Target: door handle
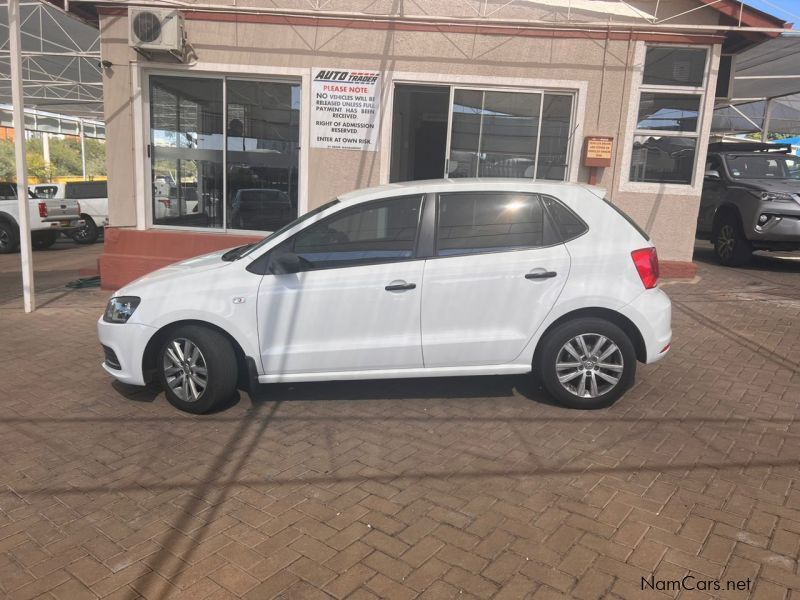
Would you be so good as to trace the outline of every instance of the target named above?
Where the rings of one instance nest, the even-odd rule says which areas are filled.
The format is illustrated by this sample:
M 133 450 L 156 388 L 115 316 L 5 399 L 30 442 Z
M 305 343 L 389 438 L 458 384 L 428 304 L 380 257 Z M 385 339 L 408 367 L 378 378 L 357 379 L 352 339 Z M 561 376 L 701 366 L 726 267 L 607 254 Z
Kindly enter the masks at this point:
M 395 283 L 385 286 L 385 291 L 396 291 L 411 290 L 416 288 L 416 283 L 406 283 Z
M 526 274 L 525 277 L 527 279 L 546 279 L 553 278 L 557 276 L 557 272 L 553 271 L 539 270 L 538 271 Z

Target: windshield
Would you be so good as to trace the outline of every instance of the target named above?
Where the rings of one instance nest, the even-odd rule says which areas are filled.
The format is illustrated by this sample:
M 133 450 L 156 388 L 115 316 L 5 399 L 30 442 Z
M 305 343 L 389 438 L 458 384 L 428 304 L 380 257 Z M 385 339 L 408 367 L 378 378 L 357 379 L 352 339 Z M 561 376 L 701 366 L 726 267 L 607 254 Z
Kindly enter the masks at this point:
M 794 180 L 800 179 L 800 158 L 789 155 L 730 155 L 726 156 L 727 165 L 732 177 L 739 179 L 761 179 Z
M 239 258 L 246 256 L 256 251 L 272 240 L 276 238 L 282 234 L 332 206 L 340 202 L 338 199 L 334 199 L 306 213 L 300 217 L 272 233 L 257 243 L 253 245 L 240 255 L 236 257 Z

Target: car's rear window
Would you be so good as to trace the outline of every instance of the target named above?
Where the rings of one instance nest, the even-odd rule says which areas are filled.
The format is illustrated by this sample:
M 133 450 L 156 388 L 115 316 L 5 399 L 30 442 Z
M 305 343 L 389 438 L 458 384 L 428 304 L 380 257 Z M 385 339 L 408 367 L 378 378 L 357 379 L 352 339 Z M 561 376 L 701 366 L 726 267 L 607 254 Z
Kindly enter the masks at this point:
M 646 241 L 650 241 L 650 237 L 630 216 L 621 209 L 606 198 L 603 198 L 603 200 L 630 224 Z
M 541 196 L 544 202 L 552 219 L 556 226 L 563 242 L 572 240 L 584 234 L 589 228 L 582 219 L 569 208 L 554 198 L 547 196 Z

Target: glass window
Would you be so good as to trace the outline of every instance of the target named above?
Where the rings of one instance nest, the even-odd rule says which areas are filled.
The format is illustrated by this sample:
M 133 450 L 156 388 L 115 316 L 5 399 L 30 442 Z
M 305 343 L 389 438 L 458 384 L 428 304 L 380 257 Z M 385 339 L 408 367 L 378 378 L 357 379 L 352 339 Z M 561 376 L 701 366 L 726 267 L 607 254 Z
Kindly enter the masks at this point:
M 584 222 L 570 209 L 552 197 L 544 196 L 541 198 L 546 205 L 553 222 L 554 221 L 563 241 L 567 241 L 575 238 L 586 232 L 588 228 Z
M 689 95 L 643 92 L 640 97 L 637 128 L 641 130 L 662 130 L 692 132 L 696 132 L 698 125 L 698 117 L 700 109 L 701 95 Z
M 682 88 L 688 92 L 692 88 L 702 87 L 705 75 L 707 50 L 700 48 L 648 47 L 639 98 L 636 129 L 633 140 L 629 181 L 636 182 L 688 185 L 693 183 L 696 160 L 696 151 L 699 134 L 699 117 L 706 93 L 679 93 Z M 660 131 L 659 136 L 647 135 L 652 131 Z M 672 88 L 674 92 L 663 91 L 664 86 Z
M 422 200 L 421 195 L 367 203 L 341 212 L 310 226 L 289 240 L 293 252 L 315 269 L 346 267 L 403 260 L 413 258 Z
M 539 126 L 539 116 L 541 105 L 541 94 L 466 90 L 456 89 L 454 93 L 451 140 L 448 172 L 450 177 L 524 177 L 533 178 Z
M 696 155 L 697 137 L 677 137 L 635 136 L 633 146 L 630 176 L 630 181 L 660 183 L 687 184 L 692 183 Z
M 506 251 L 520 248 L 541 247 L 545 240 L 544 212 L 540 201 L 537 196 L 509 193 L 455 193 L 440 195 L 436 250 L 437 256 L 448 256 L 497 251 Z
M 58 188 L 55 186 L 36 186 L 35 190 L 37 198 L 44 199 L 51 199 L 55 197 Z
M 763 155 L 728 155 L 726 159 L 729 171 L 734 178 L 741 179 L 800 179 L 798 159 L 791 156 L 771 156 Z
M 4 183 L 0 183 L 0 199 L 5 200 L 11 200 L 16 199 L 16 184 Z
M 157 224 L 219 228 L 223 227 L 221 202 L 223 186 L 223 124 L 222 80 L 154 75 L 150 77 L 150 135 L 153 202 L 153 222 Z
M 274 231 L 297 218 L 298 181 L 300 85 L 287 83 L 227 80 L 227 126 L 226 130 L 227 148 L 227 228 Z
M 702 49 L 664 47 L 649 47 L 647 51 L 643 80 L 643 84 L 648 85 L 694 87 L 702 87 L 704 79 L 707 51 Z
M 84 199 L 107 198 L 107 181 L 95 181 L 93 182 L 69 182 L 65 184 L 65 197 L 71 199 Z
M 572 95 L 545 94 L 543 100 L 539 154 L 537 161 L 536 178 L 542 180 L 564 181 L 567 177 L 568 153 L 570 140 L 572 136 Z

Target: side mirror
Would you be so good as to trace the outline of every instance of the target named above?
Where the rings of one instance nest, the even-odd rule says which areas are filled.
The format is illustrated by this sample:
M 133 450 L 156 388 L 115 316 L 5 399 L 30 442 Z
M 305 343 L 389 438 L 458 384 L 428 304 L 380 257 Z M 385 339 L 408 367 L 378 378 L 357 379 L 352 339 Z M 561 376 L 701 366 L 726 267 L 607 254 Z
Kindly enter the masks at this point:
M 288 274 L 297 273 L 303 271 L 303 261 L 299 256 L 291 252 L 284 252 L 272 258 L 270 270 L 275 274 Z
M 717 181 L 721 180 L 721 177 L 719 171 L 715 170 L 707 170 L 704 175 L 705 179 L 713 180 Z

